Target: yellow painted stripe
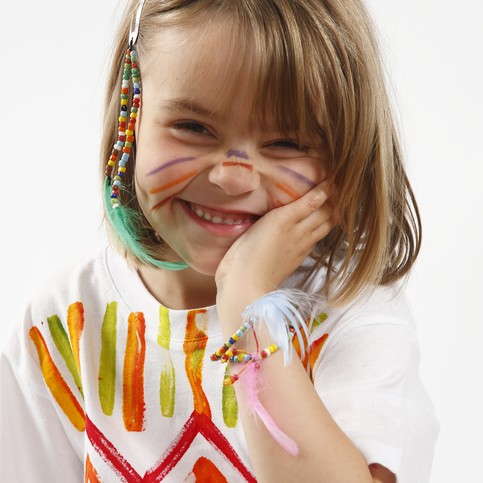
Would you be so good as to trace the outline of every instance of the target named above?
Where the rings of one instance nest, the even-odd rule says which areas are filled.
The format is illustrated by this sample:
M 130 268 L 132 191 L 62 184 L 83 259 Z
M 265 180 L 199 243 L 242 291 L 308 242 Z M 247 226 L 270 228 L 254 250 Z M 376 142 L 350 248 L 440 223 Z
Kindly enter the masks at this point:
M 101 343 L 100 362 L 98 378 L 98 390 L 101 407 L 105 415 L 113 415 L 115 396 L 116 368 L 117 323 L 117 302 L 112 302 L 107 304 L 101 329 Z

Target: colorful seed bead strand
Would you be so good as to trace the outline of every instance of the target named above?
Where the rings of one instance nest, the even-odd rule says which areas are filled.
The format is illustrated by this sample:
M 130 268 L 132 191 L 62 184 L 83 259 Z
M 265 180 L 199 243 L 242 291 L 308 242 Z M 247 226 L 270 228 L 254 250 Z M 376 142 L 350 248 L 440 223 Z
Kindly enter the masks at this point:
M 230 362 L 245 362 L 245 364 L 239 372 L 226 377 L 223 382 L 223 386 L 229 386 L 233 384 L 238 380 L 240 376 L 249 364 L 255 364 L 258 369 L 259 367 L 259 363 L 262 359 L 266 359 L 279 350 L 278 346 L 276 344 L 272 344 L 259 352 L 255 352 L 251 354 L 242 354 L 234 355 L 229 358 Z M 244 356 L 241 358 L 238 356 Z
M 234 363 L 246 363 L 255 360 L 265 359 L 280 349 L 278 347 L 276 344 L 272 344 L 260 352 L 248 353 L 244 351 L 240 351 L 235 349 L 231 349 L 226 351 L 225 356 L 227 356 L 229 362 Z
M 217 361 L 221 360 L 224 362 L 228 361 L 229 356 L 226 356 L 226 352 L 245 334 L 247 330 L 253 328 L 253 325 L 257 319 L 251 318 L 242 325 L 217 351 L 211 355 L 211 361 Z
M 126 165 L 130 156 L 135 137 L 134 136 L 136 120 L 140 106 L 141 98 L 141 90 L 137 52 L 128 48 L 125 55 L 124 68 L 121 89 L 121 105 L 119 117 L 118 138 L 113 147 L 105 172 L 107 179 L 111 181 L 112 173 L 117 161 L 118 165 L 117 173 L 112 182 L 111 203 L 113 209 L 119 207 L 119 193 L 126 170 Z M 129 90 L 131 80 L 133 85 L 133 97 L 128 121 Z M 120 153 L 122 157 L 118 160 Z

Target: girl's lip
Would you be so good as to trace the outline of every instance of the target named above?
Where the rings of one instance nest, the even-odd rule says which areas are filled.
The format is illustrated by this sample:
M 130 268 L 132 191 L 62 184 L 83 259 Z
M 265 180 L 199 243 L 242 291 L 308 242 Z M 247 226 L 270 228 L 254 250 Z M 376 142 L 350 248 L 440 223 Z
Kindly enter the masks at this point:
M 223 236 L 239 236 L 254 224 L 260 216 L 245 212 L 235 211 L 225 211 L 217 210 L 183 200 L 178 200 L 186 213 L 199 225 L 213 233 Z

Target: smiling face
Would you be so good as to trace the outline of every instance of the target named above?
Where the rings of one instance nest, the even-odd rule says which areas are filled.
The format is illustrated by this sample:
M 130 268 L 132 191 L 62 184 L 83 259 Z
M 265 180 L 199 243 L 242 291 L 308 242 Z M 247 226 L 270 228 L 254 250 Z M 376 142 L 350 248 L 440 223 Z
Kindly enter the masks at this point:
M 250 73 L 249 55 L 242 56 L 237 49 L 235 35 L 231 39 L 225 28 L 211 29 L 192 28 L 188 31 L 170 27 L 155 35 L 149 51 L 141 58 L 143 102 L 137 130 L 135 184 L 139 203 L 148 221 L 168 246 L 168 256 L 173 260 L 183 260 L 200 273 L 212 275 L 232 243 L 268 211 L 297 199 L 326 177 L 324 150 L 316 139 L 307 146 L 299 146 L 296 133 L 282 133 L 268 123 L 255 122 L 252 109 L 255 97 L 255 86 Z M 260 111 L 266 111 L 266 106 L 260 106 Z

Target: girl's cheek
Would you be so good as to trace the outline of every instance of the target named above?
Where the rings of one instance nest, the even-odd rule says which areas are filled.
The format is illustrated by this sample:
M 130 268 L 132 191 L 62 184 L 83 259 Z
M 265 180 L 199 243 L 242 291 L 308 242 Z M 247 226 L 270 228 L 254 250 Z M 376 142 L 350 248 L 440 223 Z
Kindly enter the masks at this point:
M 198 156 L 180 156 L 166 160 L 163 160 L 148 167 L 147 169 L 138 171 L 137 176 L 137 184 L 144 194 L 147 200 L 149 210 L 154 211 L 161 206 L 164 201 L 181 191 L 193 178 L 199 174 Z
M 309 169 L 292 168 L 284 165 L 278 165 L 274 171 L 272 181 L 272 202 L 274 207 L 285 205 L 298 199 L 325 179 L 326 175 L 324 169 L 319 166 Z

